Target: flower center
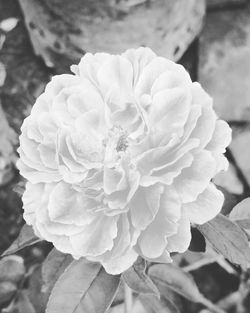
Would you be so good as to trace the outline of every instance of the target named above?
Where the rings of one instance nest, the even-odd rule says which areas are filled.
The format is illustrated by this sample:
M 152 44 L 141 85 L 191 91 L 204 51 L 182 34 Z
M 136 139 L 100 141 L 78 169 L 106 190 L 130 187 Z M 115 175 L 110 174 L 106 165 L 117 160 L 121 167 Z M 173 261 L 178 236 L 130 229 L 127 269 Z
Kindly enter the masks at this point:
M 115 126 L 110 129 L 107 137 L 103 144 L 105 148 L 105 161 L 109 163 L 110 162 L 115 162 L 122 157 L 122 155 L 126 152 L 128 145 L 128 137 L 127 132 L 123 130 L 120 126 Z
M 128 146 L 127 137 L 125 133 L 123 134 L 121 134 L 121 135 L 118 139 L 116 147 L 116 151 L 118 152 L 123 151 L 125 151 Z

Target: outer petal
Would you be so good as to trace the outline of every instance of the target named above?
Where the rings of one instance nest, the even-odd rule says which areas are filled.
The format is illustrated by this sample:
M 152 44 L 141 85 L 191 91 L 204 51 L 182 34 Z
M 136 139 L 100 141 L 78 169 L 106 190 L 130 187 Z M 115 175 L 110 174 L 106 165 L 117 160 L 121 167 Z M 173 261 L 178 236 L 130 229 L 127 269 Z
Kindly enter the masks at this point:
M 198 120 L 196 124 L 196 126 L 191 134 L 192 139 L 193 138 L 197 138 L 200 140 L 200 144 L 199 149 L 200 149 L 204 148 L 211 139 L 213 134 L 217 117 L 212 107 L 212 99 L 202 88 L 199 83 L 193 83 L 192 85 L 193 101 L 193 105 L 199 104 L 200 105 L 202 109 L 202 113 Z
M 111 259 L 107 262 L 103 262 L 102 264 L 104 267 L 107 273 L 109 273 L 113 275 L 119 274 L 123 272 L 133 265 L 133 264 L 136 260 L 138 256 L 138 255 L 132 247 L 130 250 L 123 255 L 117 258 Z
M 183 66 L 175 64 L 175 63 L 162 57 L 156 57 L 146 66 L 145 67 L 141 73 L 141 75 L 135 88 L 135 91 L 136 95 L 150 94 L 151 92 L 152 87 L 156 79 L 163 73 L 168 71 L 172 71 L 174 72 L 178 70 L 180 71 L 183 78 L 183 80 L 189 81 L 191 83 L 190 77 L 186 70 L 185 70 Z
M 121 215 L 117 224 L 118 232 L 117 236 L 114 240 L 114 245 L 112 250 L 106 252 L 102 255 L 94 257 L 87 257 L 93 261 L 101 262 L 104 267 L 108 273 L 114 274 L 118 274 L 124 271 L 130 267 L 134 262 L 138 255 L 138 254 L 133 248 L 139 236 L 140 232 L 135 230 L 131 225 L 128 218 L 127 214 L 121 214 Z
M 183 207 L 184 210 L 186 215 L 192 223 L 201 224 L 205 223 L 210 220 L 214 218 L 220 211 L 222 207 L 224 201 L 224 197 L 223 193 L 218 190 L 211 182 L 208 187 L 199 195 L 196 201 L 189 203 L 184 204 Z
M 107 251 L 112 249 L 113 245 L 113 241 L 117 234 L 117 222 L 118 216 L 107 217 L 99 214 L 93 222 L 88 225 L 84 226 L 84 227 L 80 233 L 72 236 L 70 238 L 71 243 L 75 251 L 77 251 L 80 255 L 85 256 L 96 256 L 104 253 Z
M 123 53 L 122 56 L 128 59 L 131 63 L 133 67 L 133 85 L 135 86 L 145 66 L 151 62 L 156 56 L 156 54 L 149 48 L 141 47 L 137 49 L 130 49 Z
M 212 152 L 223 153 L 225 152 L 225 148 L 230 144 L 232 137 L 232 131 L 228 124 L 225 121 L 221 120 L 217 120 L 216 123 L 215 128 L 211 141 L 207 144 L 206 149 L 212 151 Z
M 204 150 L 194 155 L 194 160 L 192 164 L 189 168 L 185 168 L 181 173 L 174 181 L 174 185 L 182 200 L 185 203 L 194 201 L 200 193 L 201 193 L 205 190 L 214 174 L 215 170 L 215 162 L 210 152 L 205 150 Z
M 190 223 L 189 219 L 184 216 L 180 220 L 178 224 L 178 229 L 177 233 L 172 236 L 171 235 L 168 239 L 167 250 L 170 252 L 177 252 L 182 253 L 186 251 L 190 245 L 191 239 Z
M 140 187 L 135 194 L 130 203 L 131 220 L 134 227 L 141 230 L 146 228 L 153 220 L 159 209 L 160 203 L 160 199 L 164 189 L 163 186 L 155 185 L 147 188 Z
M 108 61 L 103 64 L 98 71 L 97 76 L 101 91 L 105 97 L 109 91 L 114 87 L 120 89 L 120 98 L 125 101 L 131 98 L 132 88 L 133 75 L 133 71 L 131 63 L 125 58 L 118 56 L 111 56 Z
M 48 183 L 60 181 L 62 177 L 61 174 L 55 171 L 40 171 L 32 168 L 26 165 L 27 164 L 23 162 L 23 158 L 17 161 L 16 165 L 19 170 L 20 174 L 34 184 L 39 183 L 43 183 L 41 182 Z
M 157 93 L 153 98 L 153 102 L 149 116 L 151 124 L 157 129 L 156 135 L 161 134 L 165 137 L 170 136 L 173 134 L 178 134 L 180 137 L 183 133 L 183 128 L 188 116 L 190 108 L 191 96 L 188 89 L 182 88 L 175 88 L 171 89 L 167 89 Z
M 176 192 L 171 188 L 166 188 L 165 193 L 161 200 L 161 205 L 155 218 L 153 222 L 143 231 L 138 240 L 138 245 L 141 252 L 143 256 L 150 259 L 159 258 L 163 254 L 165 249 L 167 245 L 167 238 L 175 234 L 178 228 L 177 221 L 179 217 L 181 204 L 178 196 Z
M 63 182 L 59 182 L 54 188 L 51 193 L 49 197 L 48 208 L 49 216 L 52 221 L 64 224 L 72 224 L 82 226 L 92 222 L 95 217 L 93 214 L 89 213 L 91 209 L 96 207 L 99 204 L 95 200 L 91 198 L 87 198 L 84 194 L 77 191 L 73 189 L 71 185 Z
M 44 184 L 40 183 L 41 184 L 32 184 L 28 182 L 27 181 L 24 193 L 22 198 L 23 204 L 24 213 L 23 216 L 27 224 L 30 225 L 34 224 L 35 220 L 35 214 L 36 210 L 40 208 L 41 204 L 39 200 L 41 196 L 44 191 Z
M 98 85 L 97 78 L 97 73 L 100 66 L 111 58 L 111 55 L 106 53 L 95 53 L 97 54 L 86 53 L 81 59 L 81 60 L 78 66 L 74 65 L 71 68 L 71 70 L 82 78 L 84 78 L 90 81 L 93 85 L 97 86 Z

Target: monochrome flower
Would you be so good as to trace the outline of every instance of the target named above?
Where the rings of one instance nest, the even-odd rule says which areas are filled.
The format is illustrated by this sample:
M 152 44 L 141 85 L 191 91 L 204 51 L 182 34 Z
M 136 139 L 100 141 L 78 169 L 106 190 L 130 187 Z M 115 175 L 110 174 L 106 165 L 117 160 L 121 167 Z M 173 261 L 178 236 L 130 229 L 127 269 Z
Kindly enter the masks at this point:
M 26 190 L 23 196 L 24 218 L 28 224 L 32 225 L 37 236 L 53 243 L 58 250 L 71 254 L 76 258 L 85 257 L 89 260 L 101 263 L 110 274 L 120 273 L 130 267 L 139 255 L 146 259 L 156 262 L 171 262 L 171 252 L 185 252 L 191 241 L 190 224 L 203 224 L 216 216 L 220 211 L 224 200 L 223 195 L 210 181 L 218 172 L 227 168 L 228 163 L 223 154 L 231 139 L 231 130 L 225 121 L 218 120 L 212 106 L 212 100 L 197 82 L 193 83 L 184 67 L 157 55 L 147 48 L 129 49 L 121 55 L 111 55 L 106 53 L 86 54 L 77 65 L 72 66 L 73 74 L 58 75 L 52 78 L 44 92 L 36 101 L 29 116 L 24 121 L 21 130 L 18 167 L 21 174 L 27 179 Z

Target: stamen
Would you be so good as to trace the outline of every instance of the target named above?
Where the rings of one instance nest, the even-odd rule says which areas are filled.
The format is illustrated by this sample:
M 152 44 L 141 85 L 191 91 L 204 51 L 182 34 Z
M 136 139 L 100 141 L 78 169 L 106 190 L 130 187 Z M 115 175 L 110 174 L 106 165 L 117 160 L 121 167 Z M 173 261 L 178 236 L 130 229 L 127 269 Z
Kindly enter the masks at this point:
M 117 143 L 116 150 L 117 152 L 124 151 L 125 151 L 128 146 L 127 138 L 128 137 L 124 134 L 120 136 Z

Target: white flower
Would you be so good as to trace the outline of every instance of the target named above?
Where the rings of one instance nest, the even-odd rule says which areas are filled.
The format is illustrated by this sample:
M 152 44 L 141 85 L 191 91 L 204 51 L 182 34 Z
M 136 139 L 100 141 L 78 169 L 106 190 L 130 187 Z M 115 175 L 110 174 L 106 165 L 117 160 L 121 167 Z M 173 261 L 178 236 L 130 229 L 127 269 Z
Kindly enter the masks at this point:
M 84 257 L 93 261 L 101 262 L 107 272 L 114 274 L 122 272 L 132 265 L 138 255 L 156 262 L 171 262 L 170 252 L 184 252 L 190 244 L 190 223 L 201 224 L 215 217 L 219 212 L 223 203 L 223 194 L 210 182 L 216 173 L 227 168 L 227 161 L 223 154 L 231 139 L 231 130 L 225 121 L 218 120 L 212 106 L 212 100 L 198 83 L 193 83 L 184 68 L 162 57 L 158 57 L 149 48 L 141 48 L 134 50 L 129 50 L 121 55 L 112 55 L 104 53 L 86 54 L 77 66 L 72 67 L 74 75 L 56 75 L 47 86 L 45 91 L 37 100 L 29 117 L 25 119 L 21 130 L 18 167 L 22 175 L 28 180 L 23 198 L 25 219 L 28 224 L 32 225 L 37 235 L 53 243 L 58 250 L 72 254 L 75 258 Z

